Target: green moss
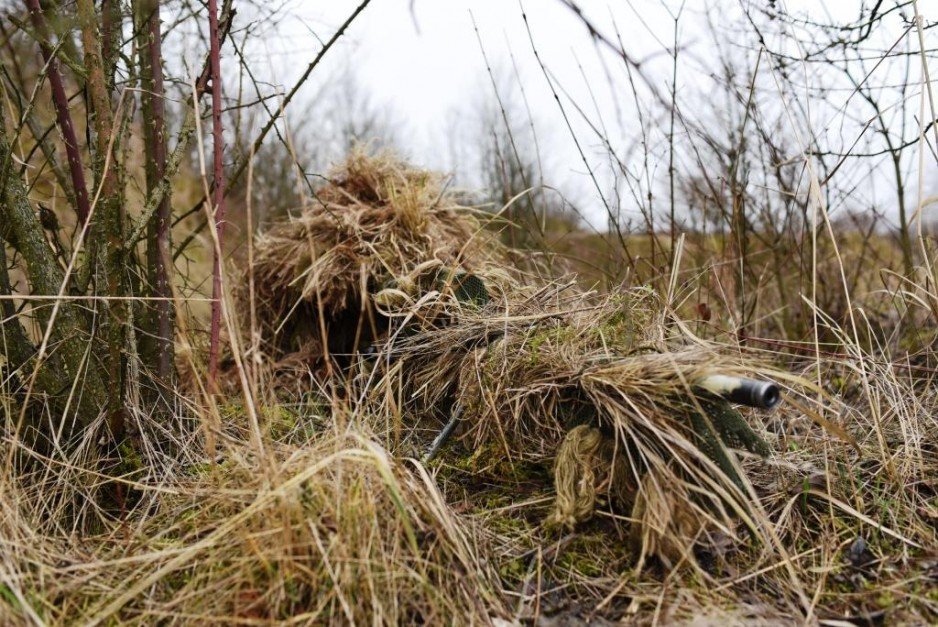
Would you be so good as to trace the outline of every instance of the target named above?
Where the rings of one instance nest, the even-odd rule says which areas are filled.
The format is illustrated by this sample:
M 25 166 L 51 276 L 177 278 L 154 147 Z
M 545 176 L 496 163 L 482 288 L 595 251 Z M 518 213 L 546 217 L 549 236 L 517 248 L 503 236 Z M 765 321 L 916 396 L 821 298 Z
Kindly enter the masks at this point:
M 938 587 L 931 587 L 925 594 L 926 598 L 934 602 L 938 603 Z
M 602 574 L 602 569 L 598 567 L 594 560 L 586 556 L 576 553 L 568 552 L 563 554 L 558 561 L 558 565 L 562 568 L 586 577 L 597 577 Z
M 893 608 L 896 604 L 897 600 L 894 594 L 888 588 L 880 591 L 875 600 L 876 604 L 883 609 Z
M 576 337 L 577 331 L 571 326 L 555 326 L 533 332 L 528 338 L 527 345 L 532 353 L 537 353 L 540 349 L 546 345 L 562 345 L 572 342 Z
M 120 458 L 120 462 L 118 468 L 118 472 L 121 476 L 140 472 L 144 467 L 144 463 L 142 459 L 130 439 L 125 439 L 118 447 Z
M 295 433 L 300 423 L 298 416 L 287 408 L 281 405 L 262 407 L 262 415 L 268 433 L 271 438 L 278 441 L 290 439 Z
M 321 430 L 330 412 L 328 405 L 316 396 L 309 395 L 297 403 L 279 403 L 259 407 L 259 416 L 262 428 L 272 440 L 295 443 L 304 442 L 313 437 Z M 244 423 L 246 414 L 243 404 L 238 402 L 230 402 L 219 405 L 219 413 L 224 423 Z
M 549 474 L 541 463 L 529 460 L 510 459 L 505 453 L 503 445 L 499 442 L 491 441 L 468 453 L 460 446 L 454 445 L 443 449 L 438 459 L 453 470 L 482 478 L 496 479 L 498 483 L 507 485 L 534 482 L 550 481 Z
M 227 459 L 217 463 L 212 461 L 195 464 L 189 467 L 189 474 L 192 476 L 204 476 L 216 471 L 223 472 L 233 467 L 233 462 Z
M 585 329 L 580 329 L 570 325 L 552 326 L 535 330 L 529 336 L 526 343 L 528 354 L 527 358 L 529 365 L 536 365 L 541 360 L 541 352 L 549 347 L 573 344 L 582 344 L 585 350 L 607 349 L 613 353 L 621 354 L 630 352 L 643 341 L 646 329 L 651 322 L 650 316 L 645 309 L 636 307 L 636 299 L 633 293 L 613 297 L 618 305 L 608 316 Z
M 276 441 L 294 443 L 303 443 L 313 438 L 323 430 L 330 412 L 317 397 L 308 397 L 299 403 L 291 404 L 287 403 L 263 406 L 260 410 L 263 428 L 271 439 Z
M 220 417 L 226 421 L 232 421 L 240 419 L 244 416 L 244 409 L 242 404 L 238 402 L 228 402 L 219 404 L 218 409 Z
M 520 558 L 507 559 L 499 563 L 498 568 L 499 577 L 505 582 L 509 584 L 517 584 L 523 581 L 527 575 L 528 565 L 524 559 Z
M 558 556 L 557 565 L 562 569 L 585 577 L 594 578 L 602 575 L 605 568 L 622 558 L 608 534 L 599 533 L 597 534 L 580 534 L 567 545 Z

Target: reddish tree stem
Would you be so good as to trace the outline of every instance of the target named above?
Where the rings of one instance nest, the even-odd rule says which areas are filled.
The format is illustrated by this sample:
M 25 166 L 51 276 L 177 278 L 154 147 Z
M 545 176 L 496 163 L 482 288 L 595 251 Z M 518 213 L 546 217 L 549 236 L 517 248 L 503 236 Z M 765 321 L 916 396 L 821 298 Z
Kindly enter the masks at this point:
M 33 26 L 39 38 L 40 51 L 47 68 L 46 73 L 49 80 L 57 122 L 62 133 L 76 203 L 75 207 L 81 226 L 87 221 L 90 210 L 90 202 L 87 190 L 80 150 L 69 110 L 69 104 L 57 61 L 49 44 L 51 40 L 39 0 L 25 0 Z
M 214 391 L 216 387 L 220 333 L 222 297 L 221 288 L 221 267 L 224 237 L 225 185 L 223 166 L 223 134 L 221 114 L 220 41 L 217 4 L 217 0 L 209 0 L 210 77 L 212 93 L 213 175 L 213 205 L 215 225 L 218 241 L 214 252 L 209 364 L 209 388 Z

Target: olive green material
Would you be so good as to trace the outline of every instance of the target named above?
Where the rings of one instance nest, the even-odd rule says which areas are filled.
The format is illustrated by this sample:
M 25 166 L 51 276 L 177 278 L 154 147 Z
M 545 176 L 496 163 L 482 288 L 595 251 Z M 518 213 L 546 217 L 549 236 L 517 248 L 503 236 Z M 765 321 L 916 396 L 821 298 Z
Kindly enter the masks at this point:
M 437 273 L 436 282 L 438 289 L 443 289 L 448 286 L 452 289 L 454 295 L 459 302 L 465 304 L 471 304 L 482 307 L 489 302 L 490 296 L 483 280 L 476 275 L 463 271 L 451 271 L 444 268 Z
M 743 490 L 743 483 L 727 452 L 726 447 L 743 449 L 766 458 L 770 453 L 770 447 L 751 428 L 736 409 L 725 400 L 701 400 L 700 405 L 707 415 L 703 415 L 695 408 L 690 409 L 689 414 L 692 430 L 696 436 L 698 448 L 718 466 L 723 473 Z

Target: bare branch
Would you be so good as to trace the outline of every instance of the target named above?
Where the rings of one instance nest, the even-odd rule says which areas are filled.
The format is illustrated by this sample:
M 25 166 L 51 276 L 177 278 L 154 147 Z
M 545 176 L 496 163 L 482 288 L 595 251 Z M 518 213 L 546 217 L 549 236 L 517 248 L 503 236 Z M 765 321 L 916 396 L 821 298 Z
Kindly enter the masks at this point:
M 75 209 L 81 225 L 85 223 L 90 212 L 90 203 L 86 185 L 80 150 L 69 110 L 69 104 L 54 51 L 49 45 L 48 29 L 38 0 L 26 0 L 31 20 L 35 29 L 41 37 L 40 48 L 46 67 L 46 72 L 49 80 L 57 121 L 63 137 L 76 205 Z

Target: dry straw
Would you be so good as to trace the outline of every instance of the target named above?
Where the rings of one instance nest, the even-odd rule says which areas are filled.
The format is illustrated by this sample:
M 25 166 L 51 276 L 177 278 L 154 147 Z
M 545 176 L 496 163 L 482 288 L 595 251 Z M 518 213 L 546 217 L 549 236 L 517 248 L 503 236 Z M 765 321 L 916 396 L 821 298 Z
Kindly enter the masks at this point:
M 300 447 L 279 446 L 270 452 L 277 461 L 272 470 L 260 471 L 255 451 L 248 443 L 222 447 L 222 463 L 196 465 L 184 473 L 163 479 L 158 486 L 128 483 L 153 502 L 144 515 L 109 532 L 85 533 L 80 542 L 58 531 L 40 504 L 6 503 L 0 542 L 5 557 L 0 569 L 18 563 L 22 572 L 0 572 L 6 583 L 5 593 L 30 593 L 20 602 L 0 604 L 0 618 L 6 624 L 20 623 L 27 611 L 45 617 L 36 624 L 110 623 L 119 615 L 121 624 L 252 624 L 289 619 L 307 624 L 348 623 L 406 624 L 416 621 L 444 624 L 466 620 L 485 623 L 502 612 L 492 569 L 478 554 L 485 546 L 472 526 L 453 517 L 429 476 L 396 460 L 362 436 L 339 437 L 326 433 Z M 41 581 L 44 597 L 30 596 Z M 18 552 L 25 554 L 17 561 L 10 559 Z

